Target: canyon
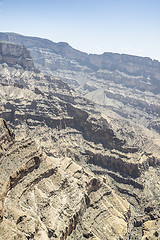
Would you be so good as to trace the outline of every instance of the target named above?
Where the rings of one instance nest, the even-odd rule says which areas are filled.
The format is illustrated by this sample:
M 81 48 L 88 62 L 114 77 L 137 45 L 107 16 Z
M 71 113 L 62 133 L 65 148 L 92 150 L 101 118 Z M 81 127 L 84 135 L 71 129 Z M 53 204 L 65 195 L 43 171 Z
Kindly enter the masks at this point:
M 86 54 L 72 48 L 66 43 L 54 43 L 48 40 L 26 37 L 16 34 L 0 33 L 0 91 L 1 121 L 0 144 L 1 148 L 0 159 L 1 176 L 0 217 L 0 239 L 120 239 L 159 239 L 160 233 L 160 223 L 159 200 L 160 194 L 159 179 L 160 151 L 159 118 L 159 99 L 160 65 L 158 61 L 139 57 L 108 53 L 104 53 L 102 56 Z

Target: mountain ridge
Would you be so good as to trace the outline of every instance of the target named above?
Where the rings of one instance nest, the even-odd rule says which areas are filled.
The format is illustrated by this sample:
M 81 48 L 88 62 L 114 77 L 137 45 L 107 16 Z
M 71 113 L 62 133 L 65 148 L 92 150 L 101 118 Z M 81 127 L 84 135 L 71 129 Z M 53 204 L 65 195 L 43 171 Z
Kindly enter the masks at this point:
M 147 58 L 109 53 L 110 54 L 94 55 L 89 55 L 82 53 L 67 46 L 66 50 L 62 47 L 58 46 L 58 44 L 53 43 L 54 47 L 48 48 L 43 40 L 43 39 L 38 38 L 39 44 L 38 46 L 33 40 L 32 45 L 27 39 L 25 44 L 25 37 L 20 35 L 15 35 L 9 34 L 7 35 L 0 33 L 0 39 L 6 37 L 10 37 L 12 42 L 26 45 L 30 51 L 34 61 L 35 66 L 41 70 L 44 74 L 53 76 L 53 78 L 59 79 L 68 84 L 79 93 L 96 104 L 105 111 L 112 110 L 122 116 L 136 123 L 137 121 L 142 125 L 151 129 L 155 129 L 155 131 L 160 132 L 159 116 L 160 110 L 160 90 L 160 63 Z M 49 39 L 49 42 L 52 46 L 52 42 Z M 29 41 L 33 38 L 29 37 Z M 40 45 L 41 42 L 44 48 Z
M 0 63 L 0 89 L 1 117 L 5 118 L 15 131 L 15 138 L 13 142 L 14 134 L 10 137 L 7 124 L 4 120 L 0 120 L 2 129 L 0 137 L 1 151 L 1 169 L 5 169 L 9 174 L 1 172 L 2 202 L 2 209 L 1 216 L 3 220 L 0 225 L 0 233 L 4 240 L 8 239 L 7 233 L 11 237 L 21 237 L 21 239 L 62 239 L 84 239 L 88 238 L 92 240 L 103 239 L 133 239 L 140 238 L 144 240 L 146 237 L 155 240 L 160 233 L 157 227 L 160 223 L 159 202 L 159 171 L 160 161 L 159 157 L 160 149 L 160 136 L 152 130 L 131 121 L 108 108 L 104 108 L 81 95 L 61 80 L 45 74 L 35 68 L 26 69 L 13 61 L 12 65 L 5 63 Z M 43 55 L 47 53 L 45 48 Z M 79 72 L 83 68 L 79 66 Z
M 149 57 L 145 57 L 128 54 L 124 54 L 108 52 L 105 52 L 101 54 L 97 54 L 91 53 L 89 54 L 82 51 L 76 49 L 72 47 L 66 42 L 60 42 L 56 43 L 51 40 L 49 40 L 45 38 L 26 36 L 20 35 L 22 34 L 13 33 L 7 32 L 9 33 L 2 32 L 0 34 L 0 39 L 4 41 L 8 41 L 14 43 L 16 43 L 20 45 L 24 45 L 29 48 L 34 46 L 37 45 L 37 47 L 41 47 L 43 48 L 47 47 L 55 51 L 55 53 L 60 53 L 64 55 L 66 54 L 65 58 L 66 57 L 69 57 L 74 59 L 76 60 L 80 60 L 79 58 L 75 58 L 75 56 L 68 56 L 66 51 L 68 49 L 78 54 L 79 55 L 81 55 L 84 60 L 84 64 L 85 62 L 89 62 L 91 61 L 86 58 L 95 57 L 93 56 L 99 57 L 112 56 L 114 60 L 117 60 L 117 58 L 121 57 L 125 59 L 126 59 L 126 61 L 135 59 L 136 61 L 139 60 L 142 64 L 143 60 L 146 60 L 150 66 L 152 64 L 156 66 L 160 64 L 160 62 L 157 60 L 153 59 L 153 60 Z M 82 59 L 81 62 L 82 63 L 83 63 Z M 115 59 L 114 57 L 115 55 Z
M 55 42 L 52 40 L 50 40 L 46 38 L 23 35 L 18 33 L 12 32 L 0 32 L 0 39 L 8 39 L 9 41 L 9 36 L 13 36 L 21 38 L 25 37 L 24 38 L 24 39 L 26 38 L 32 40 L 32 39 L 36 41 L 37 40 L 41 41 L 41 40 L 47 43 L 47 41 L 50 45 L 53 44 L 53 45 L 56 44 L 63 45 L 71 47 L 71 48 L 87 55 L 97 55 L 99 56 L 107 54 L 113 54 L 127 56 L 140 58 L 144 58 L 149 59 L 153 61 L 160 62 L 158 59 L 152 58 L 148 56 L 143 56 L 132 54 L 127 54 L 115 52 L 111 52 L 105 51 L 102 53 L 87 53 L 84 51 L 77 49 L 73 47 L 67 42 L 59 41 L 61 42 Z M 14 41 L 10 39 L 10 41 L 8 42 L 10 42 Z

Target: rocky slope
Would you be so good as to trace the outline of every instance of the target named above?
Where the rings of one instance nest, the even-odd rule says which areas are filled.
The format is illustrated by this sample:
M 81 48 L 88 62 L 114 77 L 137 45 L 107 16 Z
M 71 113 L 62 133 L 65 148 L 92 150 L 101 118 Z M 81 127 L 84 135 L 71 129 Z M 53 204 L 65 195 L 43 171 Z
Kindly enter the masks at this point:
M 60 79 L 66 82 L 84 96 L 104 108 L 104 112 L 110 109 L 128 119 L 141 124 L 150 129 L 154 129 L 160 133 L 160 90 L 160 64 L 158 61 L 147 58 L 121 54 L 105 53 L 101 55 L 91 54 L 87 54 L 74 49 L 66 43 L 61 42 L 57 43 L 44 39 L 21 36 L 21 35 L 10 33 L 0 33 L 0 40 L 8 41 L 26 46 L 31 52 L 36 66 L 42 70 L 44 74 L 49 74 L 56 78 Z
M 0 214 L 1 218 L 0 227 L 0 239 L 44 239 L 84 239 L 88 238 L 93 239 L 117 239 L 124 238 L 127 233 L 127 226 L 131 214 L 129 203 L 117 195 L 100 177 L 96 177 L 93 173 L 78 165 L 69 158 L 61 158 L 47 157 L 42 150 L 38 148 L 33 140 L 29 139 L 24 139 L 20 141 L 16 141 L 12 132 L 8 127 L 5 121 L 1 118 L 1 136 L 0 134 L 1 147 L 3 154 L 1 154 L 1 178 L 0 201 L 1 206 Z M 105 224 L 109 224 L 107 228 Z M 117 225 L 120 221 L 120 226 Z
M 2 143 L 1 150 L 1 170 L 1 215 L 0 238 L 5 239 L 15 239 L 38 239 L 136 239 L 140 238 L 158 239 L 159 234 L 159 203 L 160 191 L 159 187 L 160 137 L 158 133 L 130 122 L 113 111 L 97 108 L 94 103 L 78 94 L 66 84 L 60 80 L 43 74 L 32 65 L 28 68 L 14 62 L 12 64 L 3 62 L 0 66 L 0 89 L 1 117 L 5 118 L 16 133 L 16 139 L 3 120 L 1 122 Z M 10 44 L 4 43 L 5 47 L 10 49 Z M 16 49 L 18 45 L 11 46 Z M 14 50 L 11 55 L 14 56 Z

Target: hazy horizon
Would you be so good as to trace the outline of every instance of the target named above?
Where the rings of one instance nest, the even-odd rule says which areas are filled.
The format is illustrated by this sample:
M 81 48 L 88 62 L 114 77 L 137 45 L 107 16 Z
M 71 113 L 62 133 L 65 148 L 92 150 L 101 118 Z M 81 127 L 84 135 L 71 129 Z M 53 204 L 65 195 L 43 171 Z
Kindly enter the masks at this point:
M 160 0 L 112 0 L 113 1 L 106 0 L 76 0 L 47 0 L 23 1 L 17 0 L 13 1 L 9 0 L 0 0 L 0 19 L 1 23 L 0 32 L 14 32 L 21 35 L 37 37 L 48 39 L 54 42 L 67 42 L 72 47 L 78 50 L 89 53 L 101 54 L 105 52 L 111 52 L 123 54 L 127 54 L 145 57 L 149 57 L 160 61 L 160 50 L 159 46 L 160 38 L 160 33 L 159 29 L 160 23 L 160 17 L 159 13 L 160 5 Z

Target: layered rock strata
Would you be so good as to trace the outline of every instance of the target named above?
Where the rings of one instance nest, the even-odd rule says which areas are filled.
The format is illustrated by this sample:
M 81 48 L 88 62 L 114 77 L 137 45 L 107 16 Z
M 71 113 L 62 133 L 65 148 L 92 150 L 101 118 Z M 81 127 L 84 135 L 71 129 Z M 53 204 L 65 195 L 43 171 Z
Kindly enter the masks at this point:
M 142 125 L 150 129 L 155 129 L 155 131 L 160 132 L 159 126 L 160 108 L 160 99 L 159 95 L 160 81 L 160 63 L 156 60 L 145 57 L 131 56 L 131 55 L 112 53 L 105 53 L 100 55 L 92 54 L 87 54 L 74 49 L 66 43 L 55 43 L 46 39 L 27 37 L 11 33 L 0 33 L 0 40 L 7 41 L 26 46 L 31 52 L 34 59 L 35 65 L 41 69 L 43 73 L 51 75 L 55 78 L 61 79 L 69 84 L 87 98 L 93 101 L 106 111 L 110 109 L 126 118 Z
M 18 64 L 19 65 L 25 68 L 32 68 L 33 66 L 33 61 L 31 57 L 30 52 L 24 46 L 9 44 L 11 43 L 0 42 L 0 63 L 6 63 L 11 66 Z
M 33 239 L 81 239 L 85 238 L 96 239 L 134 239 L 157 234 L 153 224 L 159 221 L 159 210 L 158 206 L 160 193 L 159 188 L 159 161 L 160 147 L 159 134 L 128 121 L 111 110 L 106 111 L 78 94 L 64 82 L 43 74 L 32 66 L 32 69 L 27 69 L 17 64 L 12 66 L 4 62 L 0 67 L 0 90 L 1 116 L 7 120 L 16 133 L 16 139 L 3 120 L 1 130 L 6 140 L 1 152 L 3 167 L 7 171 L 2 182 L 2 192 L 1 217 L 2 221 L 1 228 L 3 239 L 7 238 L 7 225 L 12 226 L 9 230 L 14 237 Z M 152 229 L 145 231 L 145 227 L 148 221 L 153 221 Z M 10 216 L 13 205 L 17 207 L 15 212 Z M 145 210 L 150 208 L 154 205 L 154 211 Z M 14 215 L 20 208 L 20 215 Z M 38 149 L 33 139 L 37 142 L 40 149 Z M 49 213 L 52 213 L 52 219 L 49 218 Z M 116 224 L 119 218 L 120 224 Z M 19 162 L 14 165 L 15 161 Z
M 104 182 L 102 178 L 97 177 L 90 171 L 78 165 L 69 158 L 60 158 L 47 157 L 42 150 L 38 148 L 33 140 L 27 139 L 16 142 L 13 136 L 5 121 L 1 119 L 1 130 L 0 137 L 1 143 L 0 147 L 5 151 L 0 160 L 0 173 L 1 185 L 0 193 L 1 207 L 0 240 L 13 239 L 62 239 L 84 239 L 88 238 L 95 239 L 117 239 L 124 238 L 127 233 L 127 226 L 131 213 L 130 206 L 128 202 L 120 197 Z M 4 132 L 6 136 L 5 147 L 4 149 Z M 121 225 L 115 224 L 118 220 Z M 105 224 L 109 224 L 107 228 Z

